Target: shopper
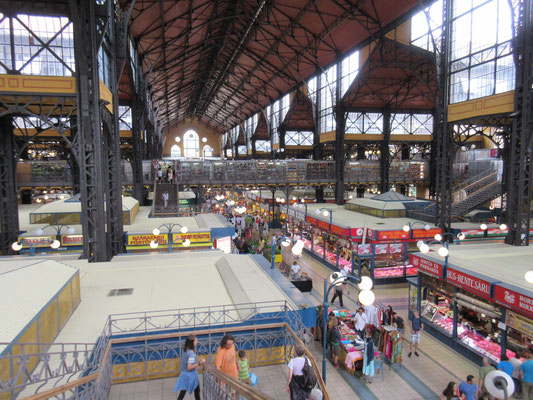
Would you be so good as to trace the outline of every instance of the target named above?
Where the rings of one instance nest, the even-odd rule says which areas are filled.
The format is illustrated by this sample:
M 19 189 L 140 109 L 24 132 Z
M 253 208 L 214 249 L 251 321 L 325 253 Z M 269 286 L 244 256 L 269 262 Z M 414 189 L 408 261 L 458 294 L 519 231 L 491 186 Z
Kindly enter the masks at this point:
M 222 339 L 219 347 L 216 353 L 215 365 L 217 369 L 227 374 L 235 379 L 238 379 L 238 367 L 235 348 L 234 343 L 234 337 L 230 334 L 226 334 Z
M 404 330 L 404 320 L 399 316 L 398 316 L 396 312 L 393 312 L 392 315 L 392 319 L 393 323 L 396 323 L 397 329 L 399 333 L 403 336 Z
M 419 356 L 418 352 L 418 348 L 420 341 L 421 332 L 422 332 L 424 328 L 424 324 L 423 324 L 418 311 L 416 309 L 413 313 L 413 317 L 411 321 L 411 338 L 410 349 L 408 357 L 411 357 L 413 349 L 414 344 L 414 351 L 416 356 Z
M 159 167 L 159 169 L 157 171 L 157 179 L 158 183 L 161 183 L 162 182 L 162 178 L 163 174 L 161 167 Z
M 456 383 L 454 382 L 449 382 L 449 383 L 443 392 L 440 396 L 441 400 L 460 400 L 465 398 L 461 396 L 460 396 L 458 388 Z
M 364 355 L 362 372 L 364 376 L 367 383 L 372 383 L 372 379 L 374 375 L 375 371 L 374 364 L 374 342 L 372 337 L 372 333 L 368 328 L 365 332 L 364 341 L 365 339 Z
M 239 370 L 238 375 L 239 380 L 248 384 L 248 385 L 252 385 L 250 375 L 249 364 L 246 353 L 244 350 L 240 350 L 238 353 L 239 360 L 238 361 Z
M 264 237 L 268 237 L 269 232 L 269 228 L 268 223 L 266 220 L 263 225 L 263 235 Z
M 319 342 L 322 343 L 322 335 L 321 333 L 323 328 L 324 318 L 323 306 L 322 305 L 318 305 L 316 309 L 316 322 L 315 327 L 313 331 L 314 336 L 314 340 Z
M 503 354 L 500 359 L 500 361 L 497 365 L 497 369 L 502 371 L 504 372 L 512 379 L 513 370 L 513 366 L 509 361 L 509 359 L 507 355 Z
M 335 286 L 334 293 L 334 295 L 331 301 L 331 303 L 332 305 L 337 297 L 339 298 L 340 307 L 343 308 L 343 292 L 344 284 L 340 284 L 342 285 Z
M 517 397 L 521 397 L 521 392 L 522 392 L 521 388 L 520 371 L 520 367 L 522 363 L 521 359 L 522 357 L 522 352 L 518 351 L 516 353 L 513 357 L 509 359 L 509 361 L 513 366 L 513 375 L 512 373 L 513 380 L 515 384 L 515 396 Z
M 301 268 L 296 261 L 294 261 L 292 266 L 291 267 L 291 272 L 290 277 L 291 275 L 291 280 L 296 280 L 299 276 L 299 275 Z
M 341 351 L 341 346 L 340 348 L 341 340 L 341 334 L 338 325 L 334 325 L 336 326 L 333 326 L 330 332 L 331 347 L 333 362 L 333 367 L 337 369 L 340 369 L 339 358 Z
M 167 208 L 168 206 L 169 194 L 168 192 L 164 192 L 162 195 L 162 197 L 164 204 L 164 208 Z
M 489 360 L 487 357 L 483 357 L 482 361 L 482 365 L 479 370 L 479 378 L 478 385 L 480 389 L 480 393 L 483 395 L 488 393 L 485 386 L 484 381 L 488 373 L 495 370 L 495 366 L 491 365 Z
M 364 337 L 365 328 L 368 323 L 368 318 L 365 312 L 364 311 L 363 307 L 359 307 L 358 312 L 355 314 L 354 319 L 354 326 L 357 333 L 360 338 L 364 340 L 365 335 Z
M 474 382 L 474 377 L 473 375 L 469 375 L 466 377 L 466 381 L 461 382 L 459 386 L 459 390 L 464 396 L 465 400 L 476 400 L 476 395 L 478 391 L 478 387 Z
M 533 356 L 531 352 L 526 353 L 526 361 L 521 364 L 520 369 L 520 377 L 522 380 L 522 400 L 533 400 Z
M 305 350 L 304 345 L 297 345 L 295 348 L 296 357 L 293 358 L 289 361 L 288 366 L 289 371 L 288 375 L 287 388 L 287 393 L 290 393 L 290 400 L 307 400 L 309 397 L 311 391 L 306 390 L 302 388 L 304 378 L 303 375 L 303 368 L 306 362 L 309 362 L 305 356 L 304 358 Z
M 391 305 L 388 305 L 384 313 L 384 321 L 383 321 L 385 325 L 392 325 L 392 323 L 393 313 L 394 313 Z
M 205 363 L 205 360 L 198 361 L 195 351 L 196 350 L 197 340 L 196 336 L 191 335 L 187 337 L 180 359 L 180 374 L 174 388 L 174 393 L 179 391 L 178 400 L 184 399 L 186 392 L 192 393 L 194 391 L 195 400 L 200 400 L 200 395 L 199 378 L 197 368 Z

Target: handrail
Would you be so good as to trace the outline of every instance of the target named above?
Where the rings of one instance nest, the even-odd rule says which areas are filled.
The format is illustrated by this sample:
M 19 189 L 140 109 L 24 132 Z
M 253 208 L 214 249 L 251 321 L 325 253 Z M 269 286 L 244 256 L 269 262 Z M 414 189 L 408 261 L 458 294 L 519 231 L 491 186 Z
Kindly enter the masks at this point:
M 460 203 L 472 198 L 474 196 L 480 193 L 481 192 L 486 190 L 490 188 L 496 184 L 496 185 L 500 185 L 500 182 L 498 181 L 492 181 L 494 182 L 490 182 L 488 185 L 484 186 L 469 194 L 467 195 L 469 196 L 456 202 L 453 206 L 460 204 Z
M 493 177 L 493 176 L 498 174 L 498 171 L 495 171 L 473 182 L 454 191 L 455 192 L 462 191 L 460 190 L 466 191 L 466 189 L 474 186 L 488 179 Z
M 226 384 L 232 389 L 249 400 L 272 400 L 274 399 L 254 389 L 249 385 L 237 380 L 209 364 L 204 364 L 203 367 L 206 372 L 211 374 Z
M 311 362 L 316 375 L 320 387 L 322 391 L 324 396 L 324 400 L 331 400 L 325 384 L 320 373 L 320 371 L 312 353 L 304 344 L 289 325 L 285 323 L 286 328 L 293 337 L 298 344 L 302 345 L 305 349 L 305 353 Z

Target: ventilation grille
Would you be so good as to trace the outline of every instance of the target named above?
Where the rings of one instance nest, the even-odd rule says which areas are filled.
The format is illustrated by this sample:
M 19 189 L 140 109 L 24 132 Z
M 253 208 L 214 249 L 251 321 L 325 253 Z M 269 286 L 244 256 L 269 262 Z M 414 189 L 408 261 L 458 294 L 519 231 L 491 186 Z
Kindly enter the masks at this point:
M 118 296 L 131 295 L 133 291 L 133 288 L 123 288 L 119 289 L 114 289 L 110 290 L 107 296 L 110 297 L 114 296 Z

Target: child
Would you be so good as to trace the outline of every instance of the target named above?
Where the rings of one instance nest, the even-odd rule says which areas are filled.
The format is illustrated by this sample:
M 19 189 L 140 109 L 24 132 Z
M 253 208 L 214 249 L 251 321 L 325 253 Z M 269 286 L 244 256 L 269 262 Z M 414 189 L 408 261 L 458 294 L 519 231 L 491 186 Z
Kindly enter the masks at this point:
M 250 372 L 247 358 L 246 353 L 244 350 L 240 350 L 238 353 L 239 358 L 238 362 L 239 368 L 239 372 L 238 376 L 239 380 L 251 385 Z

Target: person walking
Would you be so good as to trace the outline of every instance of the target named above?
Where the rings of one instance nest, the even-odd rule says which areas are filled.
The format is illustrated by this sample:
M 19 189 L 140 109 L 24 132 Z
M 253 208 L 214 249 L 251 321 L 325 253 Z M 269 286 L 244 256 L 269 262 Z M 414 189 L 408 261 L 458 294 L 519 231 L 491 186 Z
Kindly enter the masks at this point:
M 331 302 L 332 306 L 334 302 L 337 297 L 339 298 L 339 303 L 341 308 L 343 308 L 343 292 L 344 284 L 339 284 L 341 285 L 335 286 L 333 298 L 332 298 Z
M 238 353 L 239 358 L 238 362 L 239 368 L 238 376 L 240 381 L 242 381 L 246 383 L 251 386 L 252 384 L 250 376 L 249 362 L 248 361 L 246 353 L 244 350 L 240 350 Z
M 494 371 L 495 367 L 491 365 L 489 360 L 487 357 L 483 357 L 482 361 L 482 365 L 479 370 L 479 378 L 478 385 L 480 392 L 481 395 L 485 395 L 489 393 L 486 389 L 484 382 L 485 378 L 489 372 Z M 491 398 L 491 396 L 488 397 Z
M 266 221 L 264 221 L 263 227 L 263 231 L 262 233 L 264 237 L 268 238 L 269 230 L 268 222 Z
M 229 334 L 224 335 L 216 352 L 215 367 L 219 370 L 234 378 L 234 379 L 238 379 L 238 366 L 235 347 L 234 344 L 235 341 L 233 336 Z
M 333 361 L 333 366 L 335 369 L 339 369 L 340 367 L 339 361 L 339 357 L 341 353 L 341 346 L 340 348 L 341 340 L 341 334 L 338 325 L 334 325 L 331 330 L 330 333 L 331 348 Z
M 162 197 L 164 204 L 164 208 L 167 208 L 168 206 L 169 195 L 168 192 L 164 192 L 162 195 Z
M 515 397 L 520 398 L 522 392 L 521 388 L 520 371 L 520 367 L 522 363 L 521 359 L 522 357 L 522 353 L 519 349 L 511 359 L 510 357 L 509 361 L 513 366 L 513 375 L 512 373 L 513 380 L 515 384 Z
M 295 354 L 296 356 L 289 361 L 288 366 L 289 371 L 286 391 L 290 394 L 290 400 L 308 400 L 311 392 L 301 387 L 304 383 L 303 368 L 306 362 L 309 363 L 306 357 L 304 357 L 305 349 L 303 345 L 300 344 L 295 347 Z
M 440 400 L 460 400 L 465 399 L 459 393 L 459 391 L 456 383 L 454 382 L 449 382 L 449 383 L 440 396 Z
M 364 376 L 367 383 L 372 383 L 372 379 L 374 375 L 375 371 L 374 364 L 374 342 L 372 336 L 372 332 L 368 328 L 365 332 L 365 338 L 364 336 L 365 343 L 364 352 L 363 367 L 362 372 Z
M 512 379 L 513 370 L 513 366 L 509 361 L 509 357 L 505 354 L 503 354 L 500 359 L 500 361 L 497 365 L 497 369 L 502 371 L 505 373 Z
M 157 171 L 157 179 L 158 183 L 161 183 L 162 181 L 163 172 L 160 166 L 159 169 Z
M 368 323 L 368 318 L 365 312 L 364 311 L 363 307 L 359 307 L 358 311 L 355 315 L 353 320 L 355 329 L 359 337 L 360 337 L 363 341 L 365 336 L 364 334 L 366 326 Z
M 198 361 L 195 351 L 196 351 L 197 339 L 195 335 L 187 336 L 179 362 L 180 366 L 180 374 L 174 388 L 174 392 L 179 392 L 177 400 L 181 400 L 184 399 L 186 392 L 192 393 L 194 391 L 195 400 L 200 400 L 200 393 L 199 378 L 197 368 L 205 363 L 205 360 Z
M 322 344 L 323 339 L 322 334 L 323 327 L 324 321 L 324 316 L 323 307 L 322 305 L 318 305 L 316 309 L 316 325 L 314 329 L 314 341 L 318 341 Z
M 418 345 L 419 347 L 421 333 L 424 329 L 424 325 L 417 310 L 413 311 L 413 317 L 411 321 L 411 338 L 410 349 L 408 357 L 411 357 L 413 349 L 414 344 L 414 351 L 416 356 L 419 357 L 418 350 Z
M 520 377 L 522 381 L 522 400 L 533 400 L 533 357 L 530 351 L 526 355 L 526 361 L 521 364 L 519 368 L 520 370 Z
M 458 388 L 459 388 L 460 393 L 464 394 L 464 399 L 467 400 L 476 400 L 476 395 L 478 391 L 478 387 L 474 382 L 474 377 L 473 375 L 469 375 L 466 377 L 466 381 L 461 382 Z

